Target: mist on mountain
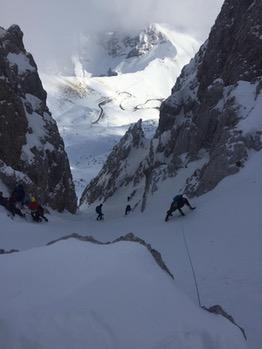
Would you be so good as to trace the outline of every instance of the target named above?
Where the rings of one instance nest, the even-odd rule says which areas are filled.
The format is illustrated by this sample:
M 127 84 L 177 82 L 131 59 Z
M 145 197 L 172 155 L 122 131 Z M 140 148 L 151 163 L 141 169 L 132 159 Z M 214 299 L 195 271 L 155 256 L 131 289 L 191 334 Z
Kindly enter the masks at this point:
M 71 73 L 71 58 L 78 49 L 81 34 L 117 30 L 128 32 L 142 29 L 152 22 L 162 22 L 172 25 L 177 31 L 188 33 L 203 42 L 207 37 L 210 27 L 219 11 L 223 0 L 216 0 L 211 2 L 207 0 L 186 0 L 182 2 L 175 0 L 164 0 L 160 2 L 156 0 L 131 1 L 121 0 L 114 0 L 109 2 L 105 0 L 79 0 L 75 1 L 69 0 L 65 2 L 61 0 L 54 1 L 48 0 L 44 2 L 37 0 L 27 0 L 22 2 L 18 0 L 0 0 L 1 9 L 0 20 L 2 26 L 7 27 L 14 23 L 19 23 L 25 35 L 25 44 L 34 55 L 41 71 L 46 71 L 60 73 Z

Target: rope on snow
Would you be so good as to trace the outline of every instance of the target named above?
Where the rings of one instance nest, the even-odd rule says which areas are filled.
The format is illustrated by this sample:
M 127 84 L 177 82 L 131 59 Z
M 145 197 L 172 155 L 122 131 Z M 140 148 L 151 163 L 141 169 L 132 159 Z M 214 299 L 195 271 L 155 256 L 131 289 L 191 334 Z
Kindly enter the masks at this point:
M 186 237 L 184 229 L 184 226 L 182 222 L 182 233 L 185 247 L 189 261 L 191 268 L 192 272 L 197 295 L 199 306 L 202 307 L 201 302 L 199 289 L 197 279 L 196 274 L 192 260 Z
M 185 232 L 183 222 L 182 225 L 182 229 L 181 229 L 184 241 L 184 243 L 187 254 L 190 264 L 194 280 L 199 306 L 203 309 L 211 313 L 222 315 L 224 317 L 240 329 L 246 341 L 247 337 L 244 329 L 236 323 L 232 316 L 231 316 L 227 313 L 225 311 L 220 305 L 216 305 L 209 308 L 206 307 L 201 305 L 201 302 L 199 289 L 195 270 L 192 260 Z

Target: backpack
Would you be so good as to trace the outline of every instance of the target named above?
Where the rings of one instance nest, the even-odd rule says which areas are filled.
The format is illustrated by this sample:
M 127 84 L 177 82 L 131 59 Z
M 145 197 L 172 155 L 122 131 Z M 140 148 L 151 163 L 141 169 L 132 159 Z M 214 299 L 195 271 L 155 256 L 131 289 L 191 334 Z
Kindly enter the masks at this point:
M 173 202 L 178 202 L 184 197 L 181 195 L 177 195 L 173 198 Z
M 97 214 L 101 214 L 101 207 L 99 204 L 96 208 L 96 212 Z

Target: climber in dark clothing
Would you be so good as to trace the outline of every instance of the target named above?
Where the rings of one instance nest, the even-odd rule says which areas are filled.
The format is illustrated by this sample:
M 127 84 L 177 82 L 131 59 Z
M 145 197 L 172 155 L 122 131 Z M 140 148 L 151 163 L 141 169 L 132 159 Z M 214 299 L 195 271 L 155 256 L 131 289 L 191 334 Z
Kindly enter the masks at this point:
M 48 222 L 48 218 L 44 215 L 45 211 L 43 207 L 39 204 L 38 207 L 38 213 L 40 218 L 46 220 L 44 221 Z
M 16 207 L 16 202 L 12 197 L 10 198 L 4 197 L 2 192 L 0 192 L 0 205 L 6 208 L 12 215 L 12 216 L 19 215 L 19 216 L 24 218 L 25 216 L 22 212 L 21 210 Z
M 21 203 L 22 207 L 24 205 L 25 201 L 25 194 L 26 196 L 24 188 L 22 184 L 20 184 L 16 186 L 11 195 L 12 200 L 13 202 L 17 202 Z
M 100 220 L 104 220 L 103 219 L 104 214 L 102 212 L 102 208 L 103 204 L 101 204 L 96 207 L 96 212 L 98 215 L 96 219 L 98 220 L 96 221 Z
M 7 208 L 8 204 L 8 198 L 7 198 L 3 196 L 3 192 L 0 192 L 0 205 L 6 208 Z
M 15 199 L 12 197 L 11 196 L 8 200 L 7 206 L 7 210 L 11 212 L 12 216 L 18 215 L 23 218 L 25 218 L 25 214 L 23 214 L 21 210 L 18 207 L 17 209 L 16 203 L 17 203 Z
M 130 205 L 128 204 L 126 207 L 125 211 L 125 215 L 128 215 L 132 210 Z
M 18 215 L 23 218 L 25 218 L 25 214 L 16 206 L 16 202 L 12 197 L 8 198 L 9 197 L 4 197 L 2 192 L 0 192 L 0 205 L 4 207 L 5 207 L 5 209 L 11 213 L 13 217 L 16 215 Z
M 196 209 L 194 208 L 196 207 L 192 207 L 188 200 L 182 195 L 178 195 L 174 197 L 173 202 L 172 202 L 169 210 L 167 211 L 165 221 L 168 221 L 169 217 L 173 215 L 171 214 L 176 211 L 178 209 L 181 215 L 184 216 L 185 216 L 184 212 L 182 211 L 182 207 L 187 206 L 192 210 Z

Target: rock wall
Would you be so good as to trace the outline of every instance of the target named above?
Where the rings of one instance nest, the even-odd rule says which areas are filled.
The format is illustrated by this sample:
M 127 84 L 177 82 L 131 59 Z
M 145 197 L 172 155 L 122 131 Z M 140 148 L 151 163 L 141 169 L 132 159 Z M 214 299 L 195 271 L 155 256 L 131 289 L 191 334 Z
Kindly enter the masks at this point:
M 24 184 L 28 192 L 37 196 L 42 203 L 60 211 L 67 210 L 71 212 L 75 212 L 77 204 L 70 168 L 63 141 L 59 134 L 57 126 L 46 105 L 46 95 L 37 71 L 37 67 L 31 54 L 26 51 L 23 44 L 23 34 L 19 26 L 13 25 L 7 31 L 0 27 L 0 178 L 11 191 L 19 181 Z
M 115 193 L 117 189 L 128 186 L 131 182 L 132 186 L 143 178 L 143 174 L 139 174 L 139 165 L 144 156 L 145 152 L 147 148 L 147 144 L 142 127 L 142 120 L 140 120 L 135 124 L 130 127 L 124 137 L 120 140 L 119 144 L 114 147 L 101 171 L 99 173 L 89 184 L 84 191 L 80 200 L 80 205 L 85 203 L 90 204 L 99 201 L 105 201 Z
M 209 156 L 209 161 L 188 179 L 188 184 L 184 190 L 190 195 L 200 195 L 212 189 L 225 177 L 239 171 L 246 161 L 250 149 L 258 150 L 262 148 L 261 136 L 262 132 L 259 113 L 261 104 L 262 62 L 262 28 L 261 24 L 262 8 L 262 2 L 250 0 L 241 1 L 237 0 L 226 0 L 211 32 L 208 41 L 204 44 L 195 58 L 183 71 L 172 91 L 172 95 L 161 105 L 159 127 L 156 135 L 158 142 L 157 153 L 164 153 L 166 157 L 178 160 L 181 155 L 186 153 L 189 160 L 197 159 L 201 149 L 205 149 Z M 166 132 L 170 132 L 169 140 L 162 144 L 161 139 Z

